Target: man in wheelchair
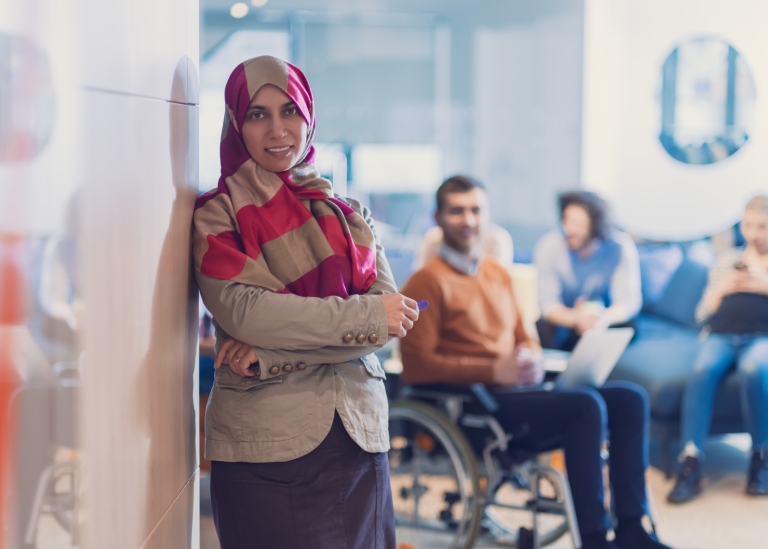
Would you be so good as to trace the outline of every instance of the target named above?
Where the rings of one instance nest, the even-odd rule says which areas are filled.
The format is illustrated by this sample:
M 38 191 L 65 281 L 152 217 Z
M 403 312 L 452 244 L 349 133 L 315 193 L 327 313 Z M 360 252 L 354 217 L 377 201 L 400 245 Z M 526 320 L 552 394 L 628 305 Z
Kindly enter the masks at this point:
M 444 181 L 437 191 L 435 220 L 443 230 L 444 237 L 439 254 L 411 277 L 402 289 L 402 293 L 416 300 L 427 300 L 430 306 L 421 312 L 419 321 L 401 342 L 404 382 L 411 384 L 446 384 L 465 386 L 480 383 L 487 385 L 499 405 L 495 417 L 506 431 L 513 432 L 523 424 L 527 427 L 525 435 L 510 441 L 510 448 L 534 452 L 563 449 L 583 549 L 670 549 L 646 533 L 641 521 L 647 513 L 645 473 L 648 463 L 648 397 L 642 388 L 628 383 L 607 383 L 601 388 L 542 390 L 543 371 L 540 344 L 525 331 L 513 292 L 512 280 L 506 269 L 491 259 L 480 257 L 477 251 L 479 236 L 487 216 L 487 199 L 482 184 L 468 177 L 454 176 Z M 612 491 L 612 505 L 616 521 L 614 540 L 606 541 L 607 532 L 612 526 L 605 508 L 601 450 L 606 437 L 610 447 L 610 483 Z

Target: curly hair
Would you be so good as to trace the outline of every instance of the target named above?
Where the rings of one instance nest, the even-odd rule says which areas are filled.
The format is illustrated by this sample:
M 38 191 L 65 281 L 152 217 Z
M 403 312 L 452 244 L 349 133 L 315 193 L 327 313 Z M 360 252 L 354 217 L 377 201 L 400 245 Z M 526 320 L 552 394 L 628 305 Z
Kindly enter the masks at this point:
M 590 219 L 590 227 L 591 237 L 603 240 L 609 237 L 612 226 L 612 222 L 609 207 L 606 201 L 594 192 L 586 191 L 568 191 L 558 195 L 558 205 L 561 222 L 563 218 L 565 209 L 569 206 L 576 205 L 583 207 L 586 211 Z

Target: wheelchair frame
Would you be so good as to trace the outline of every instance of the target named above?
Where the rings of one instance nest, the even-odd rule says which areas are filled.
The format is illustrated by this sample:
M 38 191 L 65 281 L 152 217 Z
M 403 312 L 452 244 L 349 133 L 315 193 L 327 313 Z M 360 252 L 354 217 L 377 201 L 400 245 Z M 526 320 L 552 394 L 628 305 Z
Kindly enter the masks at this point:
M 499 407 L 493 397 L 483 385 L 471 386 L 471 394 L 426 388 L 404 387 L 400 392 L 399 398 L 390 404 L 390 416 L 391 420 L 416 418 L 424 425 L 431 427 L 435 436 L 439 437 L 447 452 L 455 452 L 466 470 L 456 474 L 469 476 L 469 490 L 462 486 L 463 479 L 458 479 L 460 491 L 469 491 L 469 519 L 464 518 L 457 532 L 453 547 L 467 549 L 472 548 L 484 524 L 493 538 L 494 523 L 500 531 L 511 532 L 507 527 L 498 525 L 489 511 L 494 506 L 531 513 L 531 542 L 522 540 L 506 541 L 506 546 L 536 549 L 553 542 L 569 531 L 576 549 L 582 545 L 568 482 L 563 474 L 549 466 L 536 462 L 533 455 L 517 460 L 504 463 L 509 441 L 521 435 L 506 433 L 492 414 Z M 531 492 L 532 496 L 521 506 L 512 506 L 495 502 L 495 492 L 507 481 L 511 481 L 520 489 Z M 476 453 L 468 441 L 463 428 L 484 430 L 492 435 L 482 450 L 482 474 L 477 462 Z M 563 516 L 564 522 L 546 533 L 538 532 L 539 517 L 541 513 Z M 489 414 L 463 414 L 464 404 L 478 400 Z M 544 496 L 541 491 L 543 481 L 549 482 L 558 497 L 553 498 Z M 518 471 L 523 468 L 527 472 L 528 481 Z

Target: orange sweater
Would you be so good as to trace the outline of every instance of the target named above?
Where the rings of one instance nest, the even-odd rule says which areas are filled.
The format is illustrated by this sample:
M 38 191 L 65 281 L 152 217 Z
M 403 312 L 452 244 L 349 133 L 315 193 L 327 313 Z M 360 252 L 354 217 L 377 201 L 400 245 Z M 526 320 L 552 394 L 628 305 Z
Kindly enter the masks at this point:
M 539 344 L 526 333 L 513 292 L 511 277 L 505 268 L 490 258 L 482 259 L 476 276 L 459 273 L 439 257 L 432 260 L 406 282 L 400 292 L 414 299 L 429 301 L 429 307 L 420 312 L 419 319 L 401 342 L 403 369 L 403 380 L 407 383 L 447 383 L 464 385 L 478 382 L 490 384 L 494 381 L 492 365 L 497 357 L 510 353 L 518 345 L 539 349 Z

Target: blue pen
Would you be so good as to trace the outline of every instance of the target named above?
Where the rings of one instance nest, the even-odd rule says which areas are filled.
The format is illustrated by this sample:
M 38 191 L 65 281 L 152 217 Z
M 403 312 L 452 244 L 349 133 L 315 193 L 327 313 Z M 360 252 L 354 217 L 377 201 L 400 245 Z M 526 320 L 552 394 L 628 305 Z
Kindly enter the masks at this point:
M 429 306 L 429 302 L 425 300 L 420 300 L 418 301 L 417 302 L 417 306 L 419 310 L 421 310 L 425 309 Z

